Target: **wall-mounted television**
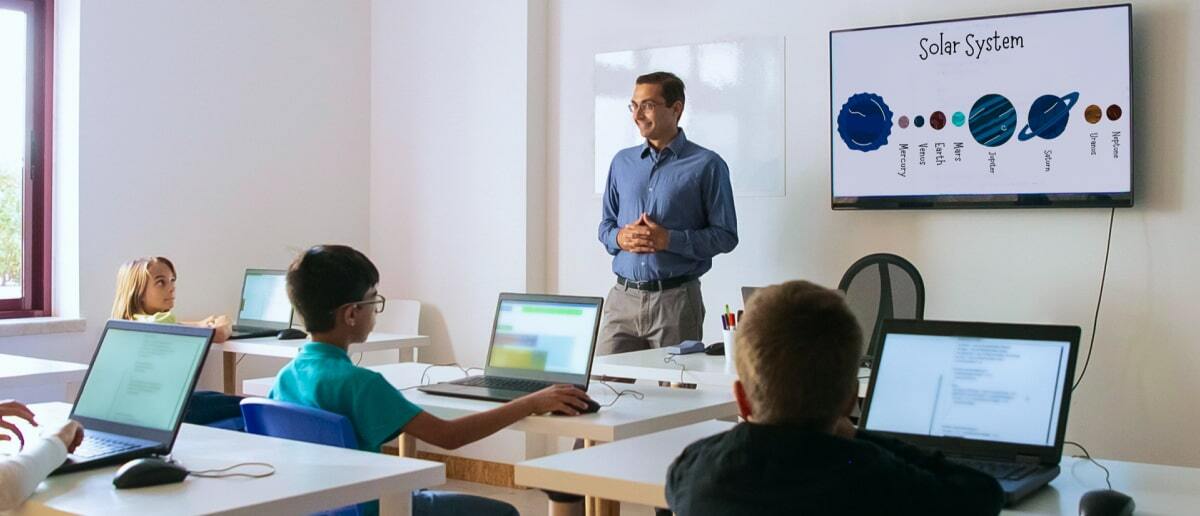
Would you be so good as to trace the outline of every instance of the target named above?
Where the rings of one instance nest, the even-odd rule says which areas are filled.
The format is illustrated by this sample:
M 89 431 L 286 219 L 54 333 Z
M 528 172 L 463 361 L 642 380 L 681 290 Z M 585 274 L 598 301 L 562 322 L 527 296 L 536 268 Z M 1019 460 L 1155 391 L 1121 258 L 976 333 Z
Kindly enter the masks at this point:
M 837 209 L 984 208 L 1005 207 L 1126 207 L 1134 205 L 1131 60 L 1132 7 L 1119 5 L 830 31 L 830 104 L 832 208 Z

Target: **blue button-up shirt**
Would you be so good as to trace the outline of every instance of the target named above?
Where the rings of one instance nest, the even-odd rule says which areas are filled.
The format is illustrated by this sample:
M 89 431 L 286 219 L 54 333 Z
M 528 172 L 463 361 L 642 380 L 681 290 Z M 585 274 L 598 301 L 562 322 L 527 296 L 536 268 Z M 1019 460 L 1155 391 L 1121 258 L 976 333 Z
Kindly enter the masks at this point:
M 673 141 L 661 151 L 656 151 L 647 144 L 620 150 L 611 163 L 603 201 L 603 217 L 599 227 L 599 239 L 614 258 L 612 269 L 618 276 L 639 281 L 668 279 L 685 276 L 698 277 L 711 269 L 712 256 L 732 251 L 738 243 L 736 216 L 728 167 L 718 154 L 689 141 L 681 128 Z M 638 220 L 644 211 L 652 221 L 670 230 L 669 245 L 666 251 L 637 254 L 621 250 L 617 243 L 617 235 L 622 227 Z

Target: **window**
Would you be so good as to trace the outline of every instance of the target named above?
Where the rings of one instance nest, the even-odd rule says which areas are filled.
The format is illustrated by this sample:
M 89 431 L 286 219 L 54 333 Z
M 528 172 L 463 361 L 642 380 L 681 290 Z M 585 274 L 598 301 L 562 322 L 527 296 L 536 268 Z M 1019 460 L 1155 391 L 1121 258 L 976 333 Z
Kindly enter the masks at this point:
M 0 318 L 26 317 L 50 315 L 50 199 L 51 157 L 53 5 L 52 0 L 0 0 Z

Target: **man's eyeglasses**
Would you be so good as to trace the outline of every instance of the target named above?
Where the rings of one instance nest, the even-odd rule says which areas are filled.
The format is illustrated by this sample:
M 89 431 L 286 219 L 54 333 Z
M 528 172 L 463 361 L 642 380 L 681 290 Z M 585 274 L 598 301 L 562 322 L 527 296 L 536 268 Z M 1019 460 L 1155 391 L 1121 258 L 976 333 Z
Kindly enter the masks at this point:
M 645 100 L 640 105 L 635 101 L 630 103 L 627 107 L 631 113 L 637 113 L 644 110 L 648 113 L 653 113 L 657 108 L 666 106 L 665 105 L 651 100 Z
M 347 303 L 347 305 L 376 305 L 373 311 L 377 314 L 384 312 L 386 304 L 386 298 L 380 294 L 376 294 L 373 299 Z

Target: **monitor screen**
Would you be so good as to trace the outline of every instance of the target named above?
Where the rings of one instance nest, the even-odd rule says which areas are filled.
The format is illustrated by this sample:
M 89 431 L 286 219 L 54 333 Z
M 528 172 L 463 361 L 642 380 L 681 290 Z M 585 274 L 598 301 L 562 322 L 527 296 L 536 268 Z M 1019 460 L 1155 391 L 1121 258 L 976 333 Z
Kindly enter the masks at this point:
M 1129 206 L 1133 205 L 1131 47 L 1131 6 L 1121 5 L 878 27 L 830 31 L 831 190 L 834 209 L 1080 206 Z
M 177 335 L 111 328 L 106 331 L 74 409 L 74 414 L 83 417 L 159 430 L 173 431 L 190 394 L 195 372 L 201 367 L 208 338 L 201 336 Z
M 1054 447 L 1063 393 L 1068 386 L 1067 371 L 1071 342 L 892 333 L 885 335 L 874 383 L 865 429 L 913 435 L 942 436 L 976 440 Z
M 583 375 L 587 374 L 599 307 L 594 304 L 501 300 L 488 366 L 497 368 L 552 372 Z
M 287 327 L 291 323 L 292 306 L 287 296 L 286 283 L 286 276 L 284 271 L 248 271 L 245 277 L 242 295 L 241 307 L 238 314 L 238 324 L 257 324 L 283 328 Z

